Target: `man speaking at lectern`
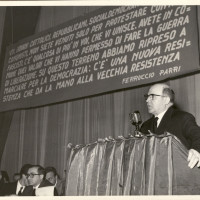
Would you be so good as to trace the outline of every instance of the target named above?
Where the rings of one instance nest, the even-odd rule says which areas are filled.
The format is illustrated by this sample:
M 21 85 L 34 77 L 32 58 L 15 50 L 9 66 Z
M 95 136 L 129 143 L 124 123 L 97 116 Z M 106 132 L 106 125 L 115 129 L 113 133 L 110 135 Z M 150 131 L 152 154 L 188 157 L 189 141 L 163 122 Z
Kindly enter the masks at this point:
M 148 92 L 145 96 L 146 101 L 149 113 L 153 114 L 153 117 L 143 123 L 140 130 L 144 134 L 148 134 L 153 133 L 159 135 L 163 134 L 164 132 L 168 132 L 174 135 L 189 149 L 188 160 L 188 166 L 192 169 L 196 164 L 199 168 L 200 166 L 200 127 L 196 123 L 194 116 L 192 114 L 179 110 L 174 107 L 174 103 L 175 95 L 173 91 L 167 84 L 159 83 L 151 86 Z

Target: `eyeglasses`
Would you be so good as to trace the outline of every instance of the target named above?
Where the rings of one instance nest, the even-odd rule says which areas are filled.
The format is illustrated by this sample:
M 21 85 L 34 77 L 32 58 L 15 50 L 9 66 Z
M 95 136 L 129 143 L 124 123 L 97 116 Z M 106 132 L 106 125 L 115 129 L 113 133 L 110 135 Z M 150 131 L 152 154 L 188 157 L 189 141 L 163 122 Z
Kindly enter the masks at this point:
M 166 97 L 166 96 L 154 94 L 148 94 L 150 95 L 146 94 L 145 93 L 144 97 L 146 101 L 149 97 L 150 100 L 154 100 L 155 98 L 155 96 Z
M 34 178 L 35 175 L 42 175 L 40 174 L 34 174 L 30 173 L 32 174 L 26 174 L 26 177 L 28 178 L 31 177 L 29 178 Z

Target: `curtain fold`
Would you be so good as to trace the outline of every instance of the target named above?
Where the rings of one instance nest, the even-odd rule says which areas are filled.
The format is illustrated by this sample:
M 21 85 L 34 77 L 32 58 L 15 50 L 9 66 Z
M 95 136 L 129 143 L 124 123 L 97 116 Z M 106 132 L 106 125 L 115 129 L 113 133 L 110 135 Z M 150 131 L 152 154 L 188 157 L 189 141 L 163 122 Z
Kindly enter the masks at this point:
M 8 134 L 8 133 L 12 119 L 13 115 L 13 112 L 3 112 L 1 113 L 0 114 L 0 131 L 1 129 L 0 138 L 0 162 L 1 164 L 1 160 L 4 149 L 6 142 Z M 4 32 L 4 27 L 6 11 L 6 7 L 0 7 L 0 27 L 3 27 L 0 30 L 0 52 L 1 58 L 0 62 L 2 65 L 3 61 L 2 56 L 3 45 L 2 44 Z M 0 77 L 1 75 L 2 69 L 1 71 L 0 69 Z M 0 79 L 1 81 L 1 76 Z
M 109 140 L 102 140 L 95 143 L 82 146 L 78 145 L 71 147 L 71 153 L 69 163 L 69 167 L 67 172 L 68 176 L 66 182 L 66 195 L 71 196 L 106 195 L 168 195 L 186 195 L 200 194 L 200 184 L 199 179 L 200 177 L 199 168 L 196 167 L 191 170 L 187 165 L 187 155 L 188 151 L 179 140 L 178 138 L 168 133 L 158 136 L 154 135 L 150 136 L 144 136 L 141 138 L 136 138 L 132 137 L 128 138 L 121 138 Z
M 6 7 L 0 7 L 0 27 L 5 27 L 4 26 L 5 18 L 6 11 Z M 0 50 L 0 54 L 1 54 L 2 46 L 3 32 L 4 29 L 2 28 L 0 30 L 0 46 L 1 46 Z
M 0 131 L 1 129 L 0 138 L 0 160 L 1 162 L 2 155 L 4 151 L 4 149 L 8 135 L 8 134 L 10 127 L 13 115 L 13 112 L 2 112 L 4 113 L 0 113 Z

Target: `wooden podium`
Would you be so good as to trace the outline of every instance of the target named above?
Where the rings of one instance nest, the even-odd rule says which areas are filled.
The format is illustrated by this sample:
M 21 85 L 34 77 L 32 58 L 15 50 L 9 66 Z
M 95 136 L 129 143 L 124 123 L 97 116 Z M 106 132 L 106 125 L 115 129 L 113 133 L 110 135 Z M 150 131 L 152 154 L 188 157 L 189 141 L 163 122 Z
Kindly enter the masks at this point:
M 112 138 L 100 140 L 92 144 L 83 145 L 79 145 L 70 148 L 70 156 L 68 160 L 68 164 L 65 195 L 81 196 L 88 195 L 193 195 L 200 194 L 200 169 L 196 167 L 192 169 L 189 169 L 187 159 L 188 151 L 176 137 L 168 133 L 160 136 L 153 135 L 149 136 L 144 136 L 140 138 L 135 138 L 131 136 L 128 139 L 121 136 L 117 139 L 112 139 Z

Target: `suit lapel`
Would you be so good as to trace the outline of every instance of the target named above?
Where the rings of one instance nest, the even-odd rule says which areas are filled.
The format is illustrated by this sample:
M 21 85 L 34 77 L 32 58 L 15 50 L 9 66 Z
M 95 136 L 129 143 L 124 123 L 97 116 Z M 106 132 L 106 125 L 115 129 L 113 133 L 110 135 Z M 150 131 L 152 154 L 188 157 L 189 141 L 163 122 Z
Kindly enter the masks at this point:
M 167 130 L 166 126 L 167 128 L 169 123 L 170 123 L 173 111 L 174 111 L 174 108 L 172 107 L 170 107 L 166 112 L 163 117 L 156 131 L 156 134 L 165 134 L 163 133 Z

